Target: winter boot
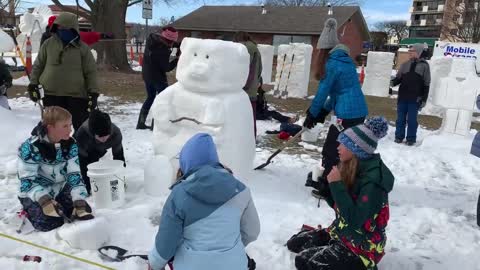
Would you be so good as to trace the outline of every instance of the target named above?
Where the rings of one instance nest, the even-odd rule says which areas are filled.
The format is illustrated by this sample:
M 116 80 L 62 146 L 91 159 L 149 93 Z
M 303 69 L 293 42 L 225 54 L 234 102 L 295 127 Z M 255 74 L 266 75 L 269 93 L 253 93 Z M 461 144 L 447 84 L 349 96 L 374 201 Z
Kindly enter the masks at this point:
M 148 129 L 151 127 L 149 127 L 145 124 L 148 113 L 148 111 L 142 110 L 141 109 L 139 116 L 137 124 L 136 129 Z
M 400 139 L 396 138 L 395 141 L 395 143 L 401 144 L 403 141 L 404 140 Z

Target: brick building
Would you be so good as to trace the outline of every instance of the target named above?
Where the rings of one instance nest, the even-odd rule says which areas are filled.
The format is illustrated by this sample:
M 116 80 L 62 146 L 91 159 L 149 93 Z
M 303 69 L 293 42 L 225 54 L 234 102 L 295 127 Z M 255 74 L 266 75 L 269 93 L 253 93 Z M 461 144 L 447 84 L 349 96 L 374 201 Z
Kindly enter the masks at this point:
M 276 46 L 293 42 L 298 42 L 310 44 L 315 48 L 320 34 L 323 29 L 325 20 L 329 17 L 329 8 L 325 7 L 267 7 L 263 9 L 259 6 L 204 6 L 175 21 L 172 25 L 179 30 L 181 38 L 186 37 L 192 37 L 231 40 L 236 31 L 247 31 L 258 44 L 268 44 Z M 361 53 L 364 41 L 369 41 L 370 37 L 367 25 L 359 7 L 347 6 L 333 7 L 333 17 L 337 19 L 339 37 L 340 41 L 350 47 L 353 59 Z

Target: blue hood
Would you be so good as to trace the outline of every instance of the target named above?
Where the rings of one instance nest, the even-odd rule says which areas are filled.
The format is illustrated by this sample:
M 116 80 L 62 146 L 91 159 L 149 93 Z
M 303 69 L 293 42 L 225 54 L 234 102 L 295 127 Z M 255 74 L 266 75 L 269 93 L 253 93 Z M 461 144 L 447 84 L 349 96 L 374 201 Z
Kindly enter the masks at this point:
M 216 149 L 216 147 L 211 136 L 205 133 L 198 133 L 188 140 L 181 150 L 180 155 L 180 169 L 184 175 L 188 174 L 190 170 L 206 165 L 215 165 L 219 163 L 218 155 Z

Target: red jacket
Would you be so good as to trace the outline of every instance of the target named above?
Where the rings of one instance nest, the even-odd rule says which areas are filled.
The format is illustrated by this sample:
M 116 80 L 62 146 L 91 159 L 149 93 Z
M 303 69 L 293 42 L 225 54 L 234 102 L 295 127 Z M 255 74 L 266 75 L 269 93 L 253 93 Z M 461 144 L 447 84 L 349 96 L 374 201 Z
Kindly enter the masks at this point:
M 98 42 L 101 38 L 101 33 L 99 32 L 85 32 L 81 31 L 79 32 L 80 36 L 80 39 L 89 46 L 90 46 Z

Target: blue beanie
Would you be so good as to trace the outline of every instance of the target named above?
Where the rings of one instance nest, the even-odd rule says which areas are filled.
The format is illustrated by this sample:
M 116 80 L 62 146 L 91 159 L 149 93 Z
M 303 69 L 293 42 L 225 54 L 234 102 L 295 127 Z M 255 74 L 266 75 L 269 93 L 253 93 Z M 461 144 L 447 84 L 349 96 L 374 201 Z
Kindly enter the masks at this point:
M 349 149 L 354 155 L 360 159 L 367 159 L 371 158 L 376 149 L 378 144 L 378 140 L 386 136 L 388 129 L 388 125 L 387 120 L 383 117 L 378 116 L 367 119 L 365 123 L 353 127 L 346 130 L 339 135 L 338 141 Z
M 188 140 L 183 147 L 180 153 L 180 168 L 183 174 L 187 174 L 190 170 L 201 166 L 208 165 L 214 165 L 219 163 L 216 147 L 211 136 L 206 133 L 198 133 Z

